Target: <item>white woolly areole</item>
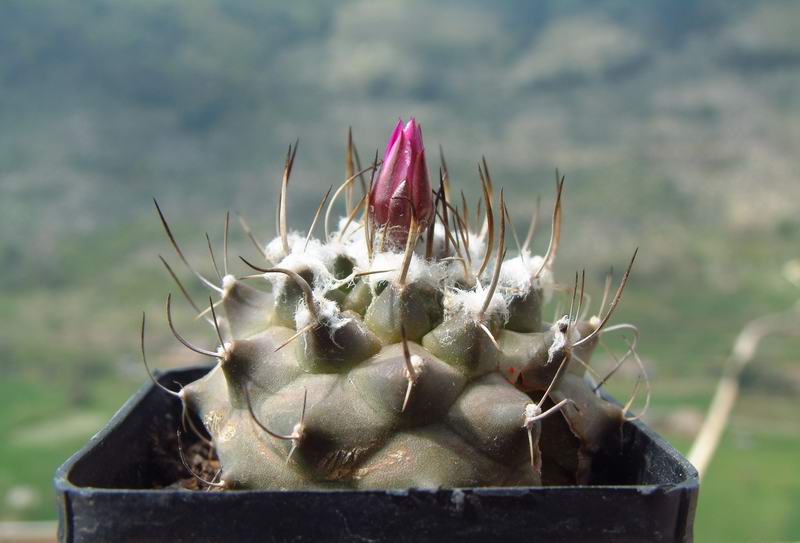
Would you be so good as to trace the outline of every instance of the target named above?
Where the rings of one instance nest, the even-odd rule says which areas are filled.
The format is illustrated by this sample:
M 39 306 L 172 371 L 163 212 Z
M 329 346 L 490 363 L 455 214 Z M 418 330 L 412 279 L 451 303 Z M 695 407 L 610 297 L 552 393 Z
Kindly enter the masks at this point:
M 465 274 L 465 264 L 458 260 L 450 260 L 444 261 L 445 265 L 445 275 L 444 284 L 448 285 L 463 284 L 469 284 L 474 281 L 474 277 L 476 270 Z
M 265 249 L 265 258 L 271 265 L 275 265 L 283 259 L 286 255 L 283 246 L 282 241 L 280 237 L 276 237 L 266 244 Z M 289 247 L 289 252 L 292 253 L 294 248 L 299 244 L 303 244 L 305 238 L 298 231 L 292 231 L 287 234 L 287 240 Z M 302 251 L 302 245 L 298 248 Z
M 524 254 L 504 261 L 501 266 L 499 282 L 500 286 L 503 290 L 510 290 L 511 295 L 527 294 L 533 287 L 543 291 L 545 304 L 552 298 L 555 286 L 552 271 L 549 267 L 542 268 L 538 277 L 533 277 L 540 269 L 544 260 L 542 256 L 531 255 L 526 250 Z
M 383 281 L 393 282 L 399 278 L 402 270 L 404 255 L 400 253 L 388 252 L 374 253 L 371 267 L 362 271 L 379 270 L 392 270 L 387 272 L 368 275 L 364 277 L 373 290 Z M 446 263 L 431 261 L 427 261 L 419 255 L 412 254 L 406 278 L 406 283 L 412 283 L 419 282 L 438 287 L 445 277 L 446 273 Z
M 551 327 L 551 329 L 554 333 L 553 341 L 552 342 L 548 349 L 548 359 L 546 364 L 550 364 L 554 359 L 555 355 L 566 347 L 567 343 L 567 336 L 561 330 L 569 324 L 569 318 L 565 316 L 556 321 Z
M 406 378 L 410 381 L 410 385 L 413 385 L 417 380 L 421 374 L 425 367 L 425 362 L 423 358 L 416 354 L 412 354 L 409 359 L 412 371 L 409 371 L 408 367 L 405 368 L 404 373 Z
M 450 242 L 447 260 L 442 260 L 445 256 L 445 246 L 446 236 L 444 226 L 438 221 L 434 226 L 433 237 L 431 252 L 433 259 L 439 261 L 443 267 L 443 281 L 447 284 L 455 284 L 461 282 L 471 283 L 480 266 L 485 248 L 484 242 L 477 234 L 469 232 L 465 233 L 470 246 L 468 259 L 465 255 L 463 262 L 458 259 L 458 252 Z M 415 254 L 423 257 L 427 249 L 426 245 L 423 241 L 415 249 Z M 463 255 L 464 249 L 463 238 L 455 231 L 451 230 L 451 236 L 459 242 Z M 470 270 L 465 273 L 465 267 Z
M 562 342 L 562 347 L 568 340 L 569 344 L 573 344 L 581 340 L 581 335 L 576 326 L 574 326 L 575 320 L 570 327 L 570 320 L 568 315 L 564 315 L 550 326 L 551 331 L 555 332 L 556 338 L 555 342 L 559 342 L 558 338 L 560 337 Z M 568 327 L 568 334 L 561 333 L 561 327 Z
M 488 292 L 479 282 L 474 289 L 467 290 L 463 290 L 455 288 L 449 290 L 446 294 L 443 301 L 446 316 L 451 316 L 458 313 L 468 315 L 474 320 L 478 320 Z M 506 300 L 497 290 L 493 295 L 486 311 L 486 315 L 499 316 L 505 322 L 508 317 L 508 308 Z
M 314 284 L 310 286 L 316 291 L 324 293 L 334 287 L 335 279 L 328 269 L 325 262 L 317 256 L 308 251 L 307 253 L 292 253 L 287 256 L 278 262 L 275 267 L 282 268 L 297 272 L 307 269 L 311 270 L 314 276 Z M 277 273 L 268 273 L 264 276 L 273 284 L 273 292 L 279 295 L 285 286 L 287 281 L 294 281 L 284 274 L 275 272 Z
M 315 295 L 314 297 L 320 322 L 328 328 L 332 338 L 334 332 L 345 325 L 353 319 L 349 317 L 344 317 L 339 310 L 338 306 L 334 301 Z M 295 313 L 295 321 L 296 329 L 299 330 L 315 321 L 304 300 L 301 300 Z
M 484 256 L 485 248 L 485 244 L 484 239 L 474 232 L 464 232 L 469 246 L 469 258 L 464 257 L 467 261 L 472 263 L 471 267 L 474 275 L 478 270 Z M 445 242 L 447 238 L 443 224 L 438 221 L 434 226 L 434 232 L 432 246 L 432 254 L 435 259 L 440 259 L 444 257 L 445 253 Z M 451 235 L 453 239 L 458 241 L 462 255 L 464 252 L 464 241 L 457 231 L 451 230 Z M 425 252 L 426 248 L 424 242 L 416 248 L 416 252 L 422 256 Z M 449 249 L 449 257 L 457 256 L 458 253 L 450 242 Z M 460 270 L 460 277 L 463 277 L 463 264 L 457 263 Z
M 536 404 L 532 403 L 527 403 L 524 409 L 524 422 L 523 427 L 530 430 L 533 426 L 537 419 L 542 413 L 542 409 Z
M 222 284 L 223 292 L 226 294 L 232 289 L 236 282 L 235 276 L 229 274 L 224 276 L 222 280 Z
M 347 217 L 341 217 L 337 225 L 338 229 L 329 236 L 327 243 L 318 239 L 310 239 L 307 244 L 304 236 L 294 230 L 287 235 L 289 254 L 285 254 L 280 237 L 270 240 L 265 249 L 266 257 L 270 265 L 297 271 L 309 268 L 314 275 L 313 291 L 320 300 L 326 292 L 340 286 L 330 271 L 336 258 L 344 255 L 354 262 L 355 272 L 367 272 L 375 270 L 391 270 L 386 272 L 363 276 L 364 280 L 374 292 L 381 282 L 395 282 L 400 276 L 404 255 L 400 252 L 374 252 L 370 263 L 362 222 L 354 220 L 347 224 Z M 433 260 L 429 261 L 424 258 L 426 248 L 424 243 L 418 244 L 411 258 L 406 276 L 406 283 L 422 282 L 438 288 L 473 281 L 483 259 L 486 246 L 484 236 L 467 230 L 471 266 L 456 259 L 440 260 L 444 256 L 445 232 L 443 225 L 437 221 L 434 227 L 434 237 L 432 247 Z M 543 256 L 531 255 L 527 249 L 524 254 L 504 261 L 501 267 L 498 287 L 485 313 L 508 317 L 508 305 L 513 298 L 536 288 L 542 290 L 545 304 L 553 297 L 555 284 L 550 266 L 542 269 Z M 445 311 L 464 312 L 477 319 L 483 305 L 486 291 L 479 283 L 474 289 L 466 290 L 451 288 L 445 298 Z M 275 292 L 279 294 L 289 279 L 285 274 L 276 273 L 264 275 L 272 284 Z M 454 229 L 450 234 L 458 239 L 463 253 L 465 249 L 463 239 Z M 464 271 L 465 266 L 470 267 L 471 277 L 467 277 Z M 455 248 L 450 246 L 450 256 L 457 256 Z M 223 281 L 223 288 L 229 282 L 227 276 Z
M 366 269 L 369 265 L 369 260 L 364 233 L 364 229 L 362 223 L 355 220 L 348 225 L 346 216 L 339 219 L 338 230 L 331 234 L 331 237 L 327 245 L 331 250 L 337 254 L 343 254 L 350 258 L 359 269 Z
M 313 238 L 306 243 L 306 237 L 295 231 L 293 231 L 287 234 L 287 241 L 289 248 L 288 256 L 284 251 L 282 242 L 280 237 L 271 240 L 266 246 L 265 251 L 266 259 L 272 266 L 285 267 L 283 264 L 287 258 L 297 255 L 308 257 L 319 261 L 325 266 L 330 267 L 335 259 L 342 251 L 336 252 L 341 247 L 340 244 L 328 243 L 323 243 L 321 240 Z

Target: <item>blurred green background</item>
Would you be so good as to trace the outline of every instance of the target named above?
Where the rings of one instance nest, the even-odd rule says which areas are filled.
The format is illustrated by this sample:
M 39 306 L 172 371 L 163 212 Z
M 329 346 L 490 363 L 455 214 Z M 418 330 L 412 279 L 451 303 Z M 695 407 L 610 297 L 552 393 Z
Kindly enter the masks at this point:
M 399 2 L 362 0 L 325 3 L 229 0 L 45 1 L 0 1 L 0 427 L 0 520 L 43 520 L 56 516 L 50 482 L 55 468 L 86 441 L 146 378 L 137 353 L 140 310 L 148 310 L 150 363 L 165 368 L 196 362 L 165 330 L 163 299 L 174 287 L 156 257 L 160 253 L 175 261 L 154 214 L 151 197 L 158 197 L 187 253 L 204 271 L 210 271 L 203 231 L 220 244 L 225 210 L 247 215 L 262 240 L 274 236 L 274 207 L 285 147 L 299 136 L 300 149 L 289 195 L 290 222 L 305 230 L 323 191 L 344 178 L 344 140 L 351 125 L 363 159 L 383 145 L 398 116 L 416 115 L 423 127 L 433 169 L 437 144 L 444 145 L 454 185 L 477 198 L 477 161 L 485 153 L 496 184 L 505 187 L 517 228 L 522 231 L 538 193 L 546 210 L 552 203 L 554 167 L 566 174 L 564 229 L 556 276 L 566 283 L 577 268 L 586 267 L 596 297 L 608 266 L 623 267 L 635 246 L 641 247 L 636 269 L 615 321 L 637 322 L 643 334 L 641 349 L 653 381 L 653 404 L 645 419 L 685 452 L 699 426 L 734 336 L 748 319 L 793 306 L 800 293 L 785 264 L 800 256 L 800 3 L 723 1 L 479 1 Z M 797 363 L 798 340 L 773 339 L 745 373 L 742 396 L 701 491 L 695 534 L 700 541 L 800 539 L 800 367 Z M 183 306 L 180 327 L 198 342 L 214 340 Z M 636 375 L 623 373 L 610 387 L 620 397 L 628 396 Z M 238 227 L 234 229 L 234 254 L 254 254 Z M 545 227 L 535 246 L 543 252 L 548 231 Z

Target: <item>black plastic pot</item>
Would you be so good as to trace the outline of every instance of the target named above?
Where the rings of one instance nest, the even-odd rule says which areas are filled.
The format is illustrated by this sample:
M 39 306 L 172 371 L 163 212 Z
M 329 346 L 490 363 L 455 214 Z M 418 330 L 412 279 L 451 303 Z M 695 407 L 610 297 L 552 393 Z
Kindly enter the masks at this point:
M 67 542 L 124 541 L 416 541 L 691 541 L 699 483 L 695 469 L 670 445 L 641 423 L 625 423 L 623 453 L 594 463 L 604 469 L 594 474 L 592 486 L 512 488 L 470 488 L 431 490 L 373 491 L 244 491 L 208 492 L 154 488 L 171 483 L 176 475 L 165 467 L 165 455 L 177 453 L 160 449 L 157 443 L 169 443 L 175 436 L 179 406 L 178 401 L 149 384 L 140 389 L 90 442 L 57 470 L 55 481 L 60 513 L 59 537 Z M 163 384 L 188 383 L 204 374 L 206 367 L 164 373 L 158 378 Z

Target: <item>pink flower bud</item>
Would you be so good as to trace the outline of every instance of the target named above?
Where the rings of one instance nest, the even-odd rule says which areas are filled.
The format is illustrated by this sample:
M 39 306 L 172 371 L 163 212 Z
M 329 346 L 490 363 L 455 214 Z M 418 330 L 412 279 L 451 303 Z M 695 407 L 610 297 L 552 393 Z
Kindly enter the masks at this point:
M 413 214 L 420 229 L 427 226 L 434 212 L 431 187 L 425 160 L 421 128 L 412 117 L 405 125 L 399 120 L 390 137 L 379 173 L 369 197 L 370 216 L 374 224 L 386 227 L 392 240 L 401 243 L 405 242 Z

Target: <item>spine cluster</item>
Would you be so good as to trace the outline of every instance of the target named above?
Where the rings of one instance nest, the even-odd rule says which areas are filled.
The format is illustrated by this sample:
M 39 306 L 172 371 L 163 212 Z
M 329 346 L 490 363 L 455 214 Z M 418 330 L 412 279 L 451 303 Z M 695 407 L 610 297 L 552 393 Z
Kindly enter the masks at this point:
M 538 208 L 522 243 L 513 228 L 502 189 L 497 194 L 485 159 L 479 166 L 482 199 L 471 209 L 462 191 L 456 199 L 443 157 L 437 190 L 430 188 L 420 126 L 413 120 L 395 127 L 383 158 L 363 169 L 349 137 L 346 181 L 334 192 L 327 191 L 306 234 L 287 230 L 286 198 L 297 146 L 291 146 L 286 160 L 277 214 L 278 236 L 263 246 L 243 223 L 259 255 L 240 259 L 252 272 L 239 278 L 229 273 L 226 215 L 223 266 L 214 282 L 193 269 L 181 251 L 160 208 L 158 214 L 179 258 L 219 299 L 203 310 L 192 300 L 167 261 L 162 259 L 186 299 L 209 323 L 219 344 L 213 351 L 187 342 L 173 326 L 171 296 L 167 301 L 168 322 L 175 336 L 188 348 L 217 362 L 208 375 L 178 391 L 164 390 L 180 399 L 187 422 L 196 414 L 204 429 L 188 424 L 217 454 L 222 469 L 210 477 L 192 474 L 211 488 L 383 488 L 569 484 L 590 482 L 594 455 L 615 453 L 627 409 L 605 400 L 599 390 L 608 378 L 591 369 L 591 354 L 605 332 L 631 330 L 634 340 L 616 366 L 633 359 L 645 373 L 636 352 L 637 330 L 631 325 L 608 326 L 632 267 L 635 254 L 612 297 L 610 276 L 597 315 L 588 316 L 583 272 L 566 289 L 554 282 L 553 267 L 559 246 L 564 178 L 558 178 L 548 249 L 543 256 L 529 250 L 538 224 Z M 569 311 L 547 323 L 542 310 L 557 289 L 569 292 Z M 345 199 L 346 214 L 331 230 L 330 215 L 338 198 Z M 312 236 L 321 217 L 324 229 L 322 240 Z M 355 203 L 358 185 L 363 196 Z

